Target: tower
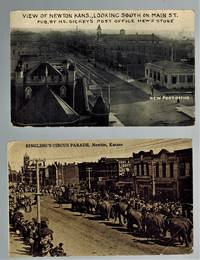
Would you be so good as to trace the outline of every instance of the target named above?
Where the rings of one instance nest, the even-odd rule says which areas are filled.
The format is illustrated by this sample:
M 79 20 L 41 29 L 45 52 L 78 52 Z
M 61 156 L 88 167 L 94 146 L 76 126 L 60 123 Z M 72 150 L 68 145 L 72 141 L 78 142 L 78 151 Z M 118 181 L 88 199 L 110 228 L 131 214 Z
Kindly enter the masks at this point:
M 97 28 L 97 38 L 99 41 L 101 34 L 102 30 L 100 24 L 99 24 Z
M 21 60 L 19 60 L 15 70 L 15 98 L 16 96 L 15 105 L 15 111 L 17 112 L 19 110 L 23 103 L 24 91 L 24 75 L 23 64 Z
M 25 153 L 24 158 L 24 168 L 26 168 L 29 164 L 30 157 L 29 156 L 27 153 Z

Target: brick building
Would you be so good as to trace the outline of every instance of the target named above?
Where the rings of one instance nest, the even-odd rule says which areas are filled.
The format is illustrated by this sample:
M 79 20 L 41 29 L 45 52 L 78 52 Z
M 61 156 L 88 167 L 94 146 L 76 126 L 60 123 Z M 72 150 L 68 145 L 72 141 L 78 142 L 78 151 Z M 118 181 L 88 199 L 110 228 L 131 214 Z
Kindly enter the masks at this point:
M 177 150 L 173 152 L 169 152 L 163 148 L 158 154 L 154 154 L 152 150 L 148 152 L 142 151 L 138 153 L 133 153 L 132 166 L 135 178 L 135 188 L 136 194 L 138 194 L 145 199 L 149 199 L 154 196 L 159 199 L 163 199 L 167 198 L 172 200 L 176 199 L 186 201 L 190 201 L 192 198 L 192 149 Z

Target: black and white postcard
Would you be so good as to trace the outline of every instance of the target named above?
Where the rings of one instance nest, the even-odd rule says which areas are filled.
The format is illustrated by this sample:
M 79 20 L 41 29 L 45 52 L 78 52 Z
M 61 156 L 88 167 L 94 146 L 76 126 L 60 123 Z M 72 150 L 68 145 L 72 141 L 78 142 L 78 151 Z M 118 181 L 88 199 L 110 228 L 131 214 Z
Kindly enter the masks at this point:
M 16 126 L 184 126 L 193 125 L 195 120 L 194 112 L 195 108 L 195 54 L 194 22 L 195 14 L 193 10 L 175 10 L 51 10 L 11 11 L 11 116 L 12 124 Z

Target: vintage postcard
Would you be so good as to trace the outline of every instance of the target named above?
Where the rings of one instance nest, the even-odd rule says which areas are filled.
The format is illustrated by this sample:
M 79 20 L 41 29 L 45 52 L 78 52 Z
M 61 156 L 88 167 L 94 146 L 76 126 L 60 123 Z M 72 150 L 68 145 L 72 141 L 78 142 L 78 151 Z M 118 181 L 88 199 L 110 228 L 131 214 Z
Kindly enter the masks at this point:
M 174 254 L 191 254 L 193 250 L 193 180 L 192 139 L 123 139 L 113 140 L 109 140 L 49 141 L 12 142 L 8 144 L 9 203 L 9 256 L 113 256 Z
M 12 124 L 16 126 L 186 126 L 194 124 L 195 97 L 195 14 L 193 10 L 51 10 L 30 10 L 28 11 L 13 11 L 10 16 L 11 36 L 11 112 Z

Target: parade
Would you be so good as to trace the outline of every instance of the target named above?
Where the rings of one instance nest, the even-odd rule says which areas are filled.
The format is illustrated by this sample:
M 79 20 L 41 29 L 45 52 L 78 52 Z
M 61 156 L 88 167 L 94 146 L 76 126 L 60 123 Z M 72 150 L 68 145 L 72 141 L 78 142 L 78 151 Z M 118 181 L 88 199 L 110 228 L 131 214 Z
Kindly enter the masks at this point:
M 155 243 L 161 243 L 167 246 L 174 246 L 178 247 L 182 245 L 186 247 L 192 247 L 193 218 L 192 211 L 192 205 L 181 203 L 178 201 L 168 201 L 163 202 L 155 201 L 146 201 L 138 196 L 129 196 L 120 192 L 118 194 L 114 193 L 102 192 L 91 192 L 87 190 L 76 192 L 78 191 L 64 187 L 48 186 L 40 188 L 40 197 L 50 197 L 60 208 L 64 208 L 65 204 L 69 205 L 71 211 L 76 212 L 80 212 L 82 217 L 91 214 L 97 216 L 105 221 L 118 224 L 120 226 L 125 226 L 128 232 L 138 238 L 142 237 Z M 36 207 L 38 202 L 36 192 L 36 187 L 30 187 L 21 184 L 15 187 L 10 186 L 9 205 L 9 218 L 11 227 L 14 232 L 23 239 L 24 243 L 30 247 L 29 254 L 33 256 L 63 256 L 67 254 L 64 250 L 62 240 L 58 245 L 54 245 L 53 241 L 54 231 L 49 228 L 49 218 L 42 216 L 39 224 L 35 217 L 30 222 L 24 217 L 24 213 L 32 212 L 32 208 Z M 66 230 L 67 228 L 67 219 L 66 221 Z

